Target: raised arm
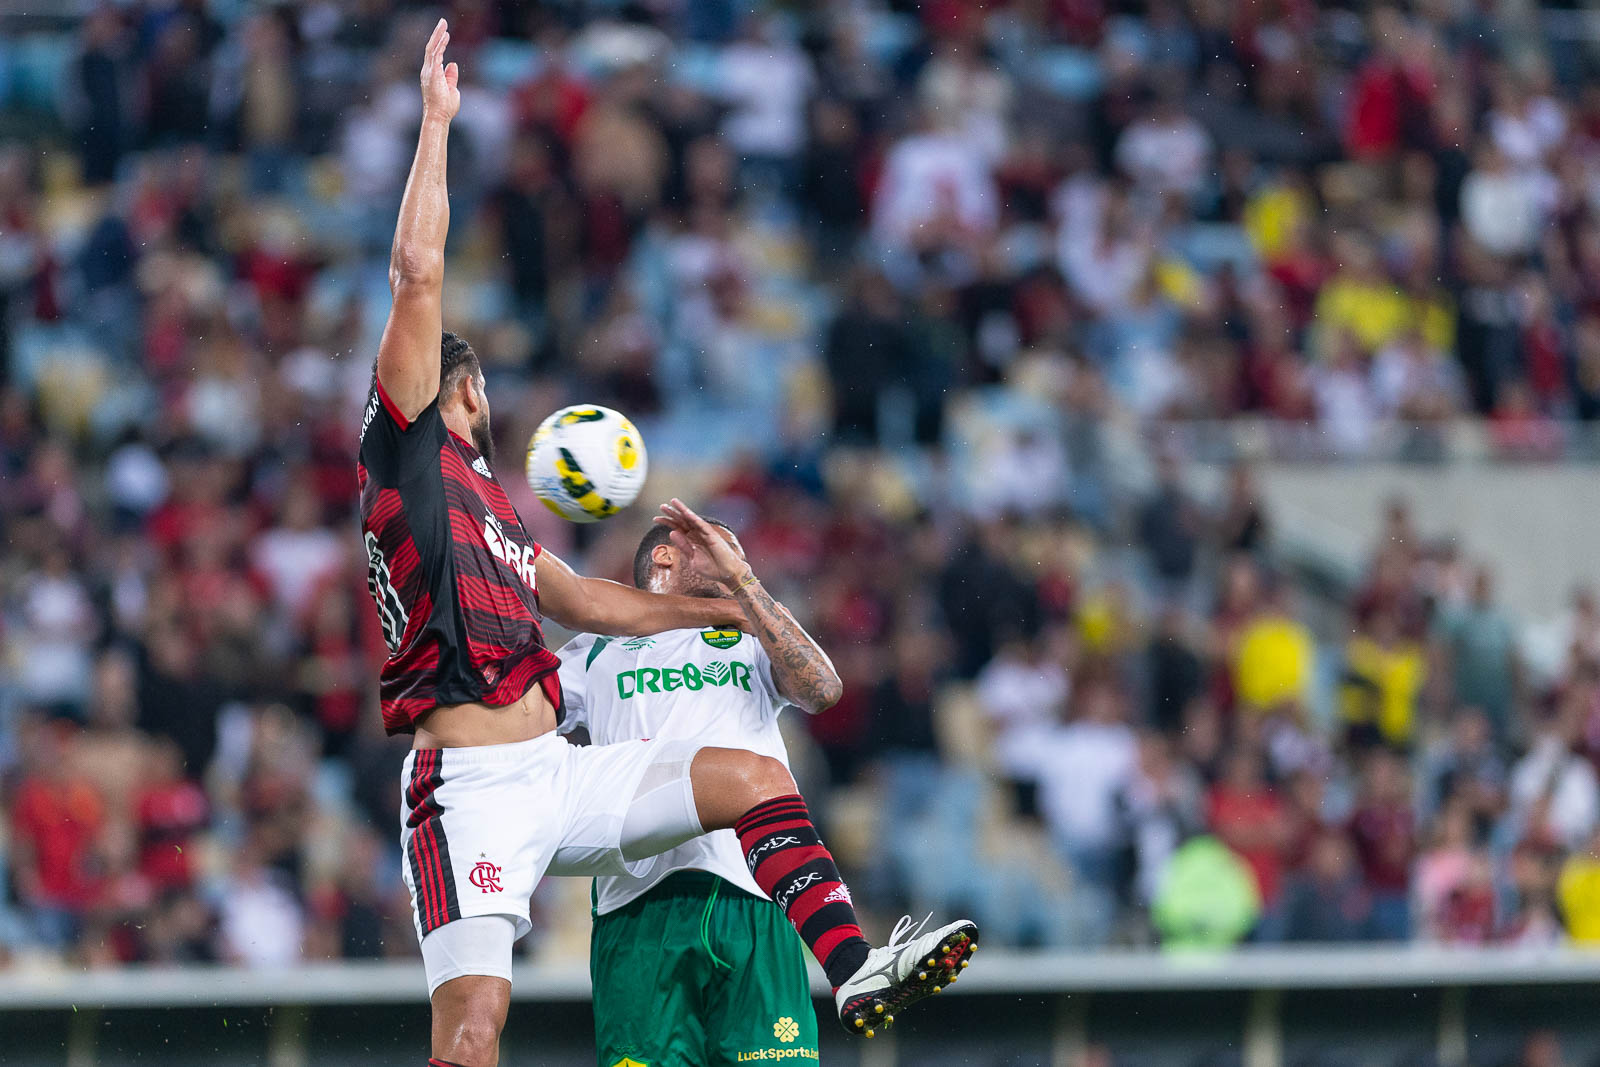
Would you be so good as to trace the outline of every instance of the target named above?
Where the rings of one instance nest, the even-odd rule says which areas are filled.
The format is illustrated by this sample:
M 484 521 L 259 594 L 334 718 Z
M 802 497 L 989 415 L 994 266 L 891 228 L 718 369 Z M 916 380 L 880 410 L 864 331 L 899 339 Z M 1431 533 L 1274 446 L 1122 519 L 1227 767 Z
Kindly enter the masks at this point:
M 407 420 L 413 419 L 434 400 L 439 391 L 444 247 L 449 225 L 449 205 L 446 179 L 448 128 L 460 105 L 457 64 L 445 64 L 442 58 L 450 37 L 445 19 L 440 19 L 429 39 L 421 71 L 423 118 L 417 149 L 403 196 L 391 252 L 389 279 L 393 302 L 379 348 L 376 375 L 387 397 Z
M 718 533 L 716 529 L 675 497 L 654 521 L 672 527 L 674 541 L 690 551 L 694 566 L 729 589 L 743 616 L 740 627 L 758 638 L 771 662 L 774 681 L 783 697 L 813 715 L 834 705 L 843 695 L 842 682 L 828 656 L 790 613 L 767 592 L 744 557 L 738 543 Z
M 647 635 L 680 628 L 730 626 L 739 622 L 739 611 L 726 600 L 653 593 L 611 581 L 579 576 L 564 561 L 542 549 L 535 562 L 541 612 L 566 627 L 575 631 L 608 635 Z

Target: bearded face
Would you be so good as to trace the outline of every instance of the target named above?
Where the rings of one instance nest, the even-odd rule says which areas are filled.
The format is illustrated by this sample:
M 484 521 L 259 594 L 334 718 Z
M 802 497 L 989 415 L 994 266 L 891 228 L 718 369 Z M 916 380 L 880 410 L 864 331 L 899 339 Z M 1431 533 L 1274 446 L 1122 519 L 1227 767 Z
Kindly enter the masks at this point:
M 490 415 L 486 405 L 470 424 L 472 441 L 475 447 L 488 463 L 492 464 L 494 457 L 494 443 L 490 428 Z

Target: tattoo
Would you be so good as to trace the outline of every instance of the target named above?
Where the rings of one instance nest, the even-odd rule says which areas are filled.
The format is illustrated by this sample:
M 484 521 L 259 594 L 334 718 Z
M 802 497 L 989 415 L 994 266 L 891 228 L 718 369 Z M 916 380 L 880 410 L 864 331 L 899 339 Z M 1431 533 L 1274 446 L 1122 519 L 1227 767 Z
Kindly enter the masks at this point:
M 789 611 L 776 601 L 758 581 L 738 589 L 734 596 L 771 660 L 774 679 L 781 694 L 789 700 L 809 712 L 818 712 L 831 706 L 842 697 L 842 683 L 826 654 L 798 623 Z

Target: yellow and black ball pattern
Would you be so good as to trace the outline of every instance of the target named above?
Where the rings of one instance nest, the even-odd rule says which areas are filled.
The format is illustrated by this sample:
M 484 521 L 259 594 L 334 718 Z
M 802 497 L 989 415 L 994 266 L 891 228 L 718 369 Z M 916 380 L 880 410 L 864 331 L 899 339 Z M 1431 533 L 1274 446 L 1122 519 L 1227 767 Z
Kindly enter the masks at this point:
M 594 405 L 580 405 L 561 409 L 545 419 L 531 439 L 526 453 L 525 472 L 530 487 L 549 509 L 569 521 L 587 523 L 608 518 L 633 502 L 645 481 L 648 463 L 643 439 L 636 427 L 624 416 L 610 408 Z

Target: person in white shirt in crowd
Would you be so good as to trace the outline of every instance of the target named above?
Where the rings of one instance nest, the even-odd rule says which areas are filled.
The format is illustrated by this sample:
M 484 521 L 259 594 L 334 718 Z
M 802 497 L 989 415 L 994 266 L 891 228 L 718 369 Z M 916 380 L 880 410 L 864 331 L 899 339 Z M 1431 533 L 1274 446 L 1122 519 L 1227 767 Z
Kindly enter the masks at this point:
M 1037 793 L 1042 769 L 1040 757 L 1042 743 L 1053 734 L 1071 691 L 1069 674 L 1060 659 L 1050 655 L 1044 639 L 1031 640 L 1018 635 L 1004 642 L 976 679 L 976 692 L 981 710 L 993 728 L 993 751 L 998 769 L 1015 790 L 1016 806 L 1021 813 L 1031 814 L 1037 811 Z
M 1140 762 L 1138 738 L 1126 721 L 1126 699 L 1112 678 L 1099 677 L 1078 682 L 1069 721 L 1052 729 L 1038 741 L 1039 799 L 1047 828 L 1074 876 L 1080 903 L 1103 914 L 1109 923 L 1114 907 L 1119 872 L 1116 866 L 1127 836 L 1125 799 Z
M 1156 102 L 1146 116 L 1129 125 L 1118 140 L 1115 150 L 1117 165 L 1141 187 L 1155 193 L 1190 196 L 1198 192 L 1209 174 L 1213 148 L 1211 137 L 1199 122 L 1185 112 L 1181 88 L 1165 85 L 1160 91 Z
M 723 123 L 722 133 L 745 161 L 777 170 L 792 185 L 791 169 L 805 145 L 807 133 L 806 108 L 817 81 L 809 56 L 784 35 L 772 19 L 751 19 L 745 24 L 743 36 L 723 49 L 720 58 L 720 94 L 731 109 Z
M 888 151 L 872 208 L 873 229 L 879 241 L 890 248 L 907 248 L 917 244 L 922 228 L 934 225 L 984 236 L 994 231 L 999 219 L 1000 197 L 993 175 L 967 133 L 954 126 L 955 116 L 924 112 L 917 131 L 899 141 Z
M 1558 712 L 1542 724 L 1527 753 L 1512 768 L 1509 791 L 1511 820 L 1522 828 L 1519 839 L 1538 838 L 1554 841 L 1569 850 L 1581 850 L 1600 821 L 1600 784 L 1591 763 L 1573 750 L 1580 722 Z

